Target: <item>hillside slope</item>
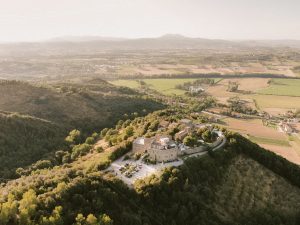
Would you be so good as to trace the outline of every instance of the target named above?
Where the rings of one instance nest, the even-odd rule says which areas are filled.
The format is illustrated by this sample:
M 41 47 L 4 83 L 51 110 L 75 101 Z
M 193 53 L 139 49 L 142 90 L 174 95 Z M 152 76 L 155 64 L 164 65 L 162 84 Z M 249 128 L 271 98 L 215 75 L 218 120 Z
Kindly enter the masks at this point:
M 83 85 L 61 84 L 43 86 L 36 86 L 25 82 L 9 81 L 4 81 L 0 83 L 0 110 L 15 112 L 26 114 L 60 124 L 69 129 L 78 128 L 88 131 L 95 129 L 99 129 L 110 125 L 117 121 L 124 113 L 130 114 L 137 111 L 141 112 L 144 109 L 149 110 L 159 108 L 159 104 L 139 98 L 136 93 L 132 95 L 125 95 L 117 88 L 105 82 L 98 85 Z M 96 87 L 102 91 L 95 91 Z
M 300 189 L 290 184 L 283 178 L 275 174 L 254 160 L 244 155 L 239 155 L 229 167 L 224 175 L 222 183 L 217 189 L 216 198 L 219 199 L 215 203 L 215 210 L 220 218 L 228 222 L 241 219 L 243 221 L 247 219 L 249 224 L 252 216 L 255 217 L 255 214 L 265 212 L 272 210 L 280 215 L 295 215 L 299 213 L 300 201 Z M 260 221 L 252 221 L 254 225 Z
M 162 108 L 162 105 L 149 99 L 144 99 L 138 94 L 128 89 L 118 88 L 101 80 L 93 80 L 75 84 L 61 83 L 49 84 L 41 86 L 23 82 L 13 81 L 0 81 L 0 110 L 12 113 L 4 113 L 0 114 L 0 122 L 1 126 L 0 137 L 0 159 L 5 161 L 1 164 L 0 178 L 12 176 L 16 168 L 26 166 L 40 159 L 47 153 L 57 151 L 63 144 L 65 138 L 70 130 L 77 129 L 81 131 L 82 139 L 94 132 L 98 132 L 106 127 L 110 127 L 116 123 L 119 119 L 129 119 L 139 115 L 144 115 L 154 110 Z
M 223 151 L 201 158 L 190 158 L 182 167 L 166 169 L 160 176 L 152 176 L 136 183 L 134 190 L 130 190 L 112 174 L 99 170 L 98 164 L 101 158 L 105 158 L 108 153 L 92 153 L 85 157 L 80 158 L 75 162 L 48 170 L 36 171 L 33 175 L 24 177 L 8 183 L 0 189 L 0 202 L 2 202 L 2 220 L 16 225 L 22 216 L 22 206 L 25 200 L 34 209 L 26 217 L 27 221 L 34 221 L 40 224 L 75 224 L 75 218 L 84 220 L 92 215 L 99 215 L 100 224 L 130 225 L 157 224 L 187 225 L 240 224 L 272 225 L 279 224 L 299 224 L 300 188 L 290 184 L 287 180 L 261 165 L 256 161 L 230 147 L 227 151 Z M 18 209 L 11 209 L 13 201 Z M 41 222 L 50 220 L 52 215 L 52 223 L 45 223 Z M 13 194 L 7 199 L 9 193 Z M 3 214 L 4 207 L 7 212 Z
M 1 160 L 0 169 L 0 178 L 13 176 L 14 172 L 10 170 L 19 167 L 25 166 L 40 159 L 38 158 L 54 149 L 54 148 L 63 144 L 63 139 L 61 138 L 64 134 L 64 131 L 57 125 L 48 121 L 14 113 L 0 112 L 0 162 Z

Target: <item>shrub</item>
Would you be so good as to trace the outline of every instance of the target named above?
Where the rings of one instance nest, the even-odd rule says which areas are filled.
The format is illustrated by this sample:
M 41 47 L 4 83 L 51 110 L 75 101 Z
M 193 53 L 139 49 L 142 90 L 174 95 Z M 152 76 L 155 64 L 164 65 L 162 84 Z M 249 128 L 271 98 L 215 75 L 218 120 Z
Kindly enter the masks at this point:
M 76 159 L 77 157 L 82 156 L 86 154 L 90 151 L 91 147 L 91 145 L 85 143 L 83 144 L 77 145 L 73 147 L 71 157 L 72 160 Z
M 96 150 L 96 152 L 100 153 L 104 151 L 104 150 L 101 146 L 99 147 L 98 147 L 94 150 Z
M 128 152 L 132 149 L 132 142 L 126 142 L 125 144 L 119 147 L 110 155 L 109 159 L 113 161 L 119 158 Z
M 87 144 L 91 145 L 95 143 L 95 139 L 92 137 L 88 137 L 85 142 Z

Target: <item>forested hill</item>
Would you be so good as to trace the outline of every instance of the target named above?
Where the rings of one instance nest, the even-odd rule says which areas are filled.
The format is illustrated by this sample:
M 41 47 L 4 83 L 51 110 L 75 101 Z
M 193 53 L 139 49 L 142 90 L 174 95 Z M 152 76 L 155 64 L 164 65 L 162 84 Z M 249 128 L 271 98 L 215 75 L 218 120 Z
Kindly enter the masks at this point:
M 77 128 L 81 133 L 81 138 L 83 139 L 94 132 L 100 132 L 103 128 L 112 126 L 120 119 L 129 119 L 139 115 L 143 115 L 163 107 L 160 103 L 144 98 L 137 93 L 129 89 L 116 87 L 100 79 L 94 79 L 78 83 L 63 83 L 35 84 L 17 81 L 0 81 L 0 120 L 0 161 L 0 178 L 11 178 L 15 176 L 15 170 L 19 167 L 25 167 L 35 162 L 40 159 L 44 159 L 48 154 L 65 148 L 64 140 L 70 131 Z
M 125 113 L 129 115 L 137 111 L 157 109 L 160 106 L 156 103 L 139 98 L 137 93 L 127 89 L 114 87 L 106 82 L 97 80 L 94 84 L 86 83 L 82 84 L 62 83 L 50 84 L 39 86 L 23 82 L 15 81 L 4 81 L 0 82 L 0 110 L 20 113 L 51 121 L 64 126 L 69 129 L 76 128 L 81 128 L 88 132 L 92 129 L 98 129 L 110 125 L 119 120 L 120 116 L 124 115 Z
M 106 152 L 92 152 L 88 156 L 79 158 L 74 162 L 50 169 L 39 170 L 32 174 L 10 182 L 0 188 L 0 207 L 1 211 L 0 216 L 2 224 L 47 224 L 122 225 L 216 225 L 245 225 L 297 225 L 300 221 L 300 185 L 299 180 L 300 174 L 299 167 L 265 150 L 235 134 L 227 133 L 228 144 L 225 150 L 210 154 L 202 158 L 189 158 L 182 167 L 166 169 L 161 175 L 149 177 L 136 183 L 133 190 L 129 189 L 119 180 L 99 166 L 100 159 L 106 156 Z
M 63 144 L 63 137 L 65 132 L 57 125 L 48 121 L 15 113 L 0 112 L 0 163 L 0 177 L 13 177 L 15 168 L 16 168 L 28 165 L 40 159 L 41 156 Z

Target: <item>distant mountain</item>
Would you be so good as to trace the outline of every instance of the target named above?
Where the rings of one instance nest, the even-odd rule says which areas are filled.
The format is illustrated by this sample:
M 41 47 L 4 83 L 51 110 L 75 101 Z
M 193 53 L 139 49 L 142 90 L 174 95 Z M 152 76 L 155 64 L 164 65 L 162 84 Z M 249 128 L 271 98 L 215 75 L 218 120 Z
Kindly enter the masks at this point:
M 163 39 L 190 39 L 190 38 L 183 35 L 177 34 L 166 34 L 158 38 Z
M 300 48 L 300 40 L 245 40 L 239 41 L 215 39 L 193 38 L 187 37 L 177 34 L 167 34 L 160 37 L 152 38 L 143 38 L 131 39 L 94 36 L 72 36 L 58 37 L 44 42 L 26 43 L 20 43 L 0 44 L 0 55 L 16 55 L 20 56 L 35 55 L 56 55 L 87 54 L 96 54 L 105 51 L 144 50 L 182 50 L 186 49 L 205 50 L 226 50 L 224 51 L 233 50 L 239 51 L 242 50 L 250 50 L 254 48 L 281 48 L 285 47 L 292 48 Z

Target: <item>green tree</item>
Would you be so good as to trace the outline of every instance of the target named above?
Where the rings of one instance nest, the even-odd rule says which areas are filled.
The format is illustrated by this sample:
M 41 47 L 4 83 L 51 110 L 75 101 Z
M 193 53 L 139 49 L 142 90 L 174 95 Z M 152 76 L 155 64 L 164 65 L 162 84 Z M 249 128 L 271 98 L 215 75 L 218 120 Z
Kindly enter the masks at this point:
M 95 143 L 95 139 L 92 137 L 88 137 L 85 142 L 87 144 L 91 145 Z
M 89 214 L 86 219 L 86 223 L 89 225 L 98 225 L 99 223 L 98 224 L 98 220 L 93 214 Z
M 61 217 L 62 209 L 62 207 L 61 206 L 57 206 L 53 211 L 51 216 L 47 217 L 45 217 L 43 216 L 40 220 L 40 225 L 63 225 L 63 221 Z
M 32 224 L 31 217 L 33 217 L 35 215 L 37 206 L 37 199 L 35 191 L 31 189 L 28 190 L 28 191 L 23 194 L 23 198 L 20 200 L 19 205 L 19 224 L 26 225 L 30 225 Z
M 125 131 L 125 136 L 126 134 L 128 138 L 129 137 L 133 136 L 134 132 L 134 128 L 132 126 L 128 126 L 130 127 L 127 127 Z
M 18 204 L 16 200 L 15 199 L 14 195 L 10 193 L 8 196 L 8 198 L 7 202 L 6 202 L 1 205 L 0 203 L 0 225 L 6 225 L 11 220 L 15 221 L 18 209 Z
M 186 146 L 193 147 L 196 145 L 197 145 L 197 139 L 194 137 L 189 135 L 185 137 L 183 141 L 183 142 Z
M 79 213 L 81 214 L 78 214 L 75 220 L 77 222 L 73 225 L 84 225 L 85 224 L 85 220 L 86 220 L 84 216 L 82 215 L 84 214 Z
M 102 215 L 100 215 L 99 220 L 99 225 L 113 225 L 113 221 L 108 215 L 104 214 Z
M 81 132 L 79 130 L 75 129 L 74 130 L 73 129 L 65 139 L 70 145 L 75 145 L 80 143 L 81 139 Z

